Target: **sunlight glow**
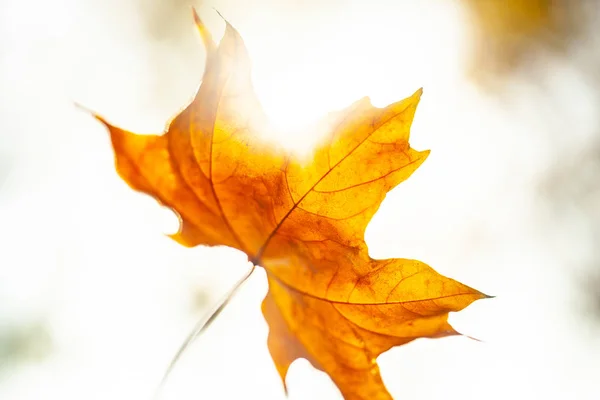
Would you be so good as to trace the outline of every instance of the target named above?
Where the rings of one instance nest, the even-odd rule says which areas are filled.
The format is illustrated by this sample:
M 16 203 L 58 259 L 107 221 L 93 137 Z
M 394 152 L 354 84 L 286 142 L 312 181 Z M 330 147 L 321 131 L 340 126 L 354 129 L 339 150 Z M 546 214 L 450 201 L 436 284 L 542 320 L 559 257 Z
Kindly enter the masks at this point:
M 275 140 L 296 151 L 307 152 L 325 134 L 322 127 L 314 128 L 317 121 L 328 113 L 345 108 L 362 97 L 368 96 L 375 106 L 382 107 L 409 96 L 421 87 L 429 88 L 440 87 L 439 82 L 459 73 L 460 35 L 456 14 L 451 3 L 444 7 L 444 3 L 403 3 L 403 13 L 381 14 L 377 4 L 366 6 L 356 3 L 350 5 L 350 11 L 344 13 L 344 19 L 336 18 L 334 10 L 324 26 L 307 26 L 297 18 L 283 19 L 279 16 L 258 15 L 250 17 L 246 28 L 242 26 L 246 43 L 253 63 L 254 84 L 260 100 L 277 133 L 273 135 Z M 430 25 L 422 25 L 423 16 L 429 20 Z M 286 34 L 273 34 L 275 30 Z

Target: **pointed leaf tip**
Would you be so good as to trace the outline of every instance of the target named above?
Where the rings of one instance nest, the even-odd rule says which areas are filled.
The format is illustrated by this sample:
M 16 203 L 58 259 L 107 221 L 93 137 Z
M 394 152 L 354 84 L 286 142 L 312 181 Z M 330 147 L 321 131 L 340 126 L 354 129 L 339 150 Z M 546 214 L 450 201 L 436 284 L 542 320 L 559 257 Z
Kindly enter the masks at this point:
M 233 26 L 217 9 L 213 7 L 213 9 L 225 23 L 226 25 L 226 32 L 229 30 L 233 31 L 238 37 L 239 35 L 239 34 L 235 28 Z
M 204 45 L 208 54 L 212 54 L 215 50 L 216 46 L 213 39 L 211 34 L 201 19 L 196 9 L 192 5 L 192 12 L 195 24 L 199 32 Z
M 92 113 L 91 110 L 84 106 L 82 104 L 75 101 L 73 101 L 73 105 L 77 108 L 78 108 L 86 112 Z
M 217 9 L 213 7 L 213 9 L 219 16 L 220 17 L 222 18 L 224 22 L 228 23 L 228 22 L 224 17 Z
M 194 20 L 197 26 L 198 25 L 202 25 L 202 22 L 195 7 L 193 6 L 191 6 L 191 9 Z
M 83 111 L 89 114 L 106 126 L 108 127 L 112 127 L 112 125 L 103 117 L 87 107 L 77 102 L 73 102 L 73 105 Z
M 420 88 L 414 92 L 410 97 L 411 100 L 415 102 L 416 105 L 418 105 L 423 94 L 423 88 Z
M 484 341 L 475 337 L 466 335 L 462 335 L 465 337 L 471 340 L 482 343 L 486 343 Z

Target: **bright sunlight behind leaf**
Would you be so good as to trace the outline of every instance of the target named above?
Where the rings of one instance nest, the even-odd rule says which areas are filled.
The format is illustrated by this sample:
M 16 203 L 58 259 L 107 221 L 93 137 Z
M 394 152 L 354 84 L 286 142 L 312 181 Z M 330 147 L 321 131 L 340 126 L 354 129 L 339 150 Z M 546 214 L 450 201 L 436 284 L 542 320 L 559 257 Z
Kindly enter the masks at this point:
M 389 190 L 406 180 L 425 160 L 430 152 L 413 150 L 409 144 L 409 131 L 422 91 L 384 108 L 375 108 L 368 98 L 360 99 L 342 111 L 330 113 L 321 124 L 328 127 L 328 134 L 315 149 L 309 162 L 266 141 L 260 132 L 270 128 L 252 88 L 249 57 L 239 33 L 229 23 L 220 44 L 216 46 L 209 31 L 196 15 L 196 23 L 207 52 L 207 62 L 202 83 L 192 102 L 172 120 L 163 135 L 138 135 L 113 126 L 104 117 L 96 116 L 110 131 L 118 173 L 133 189 L 149 194 L 178 213 L 181 223 L 179 231 L 171 237 L 184 246 L 223 245 L 243 251 L 252 263 L 265 269 L 270 289 L 263 303 L 263 314 L 270 328 L 268 344 L 275 365 L 284 383 L 289 366 L 296 358 L 304 358 L 329 375 L 347 400 L 392 399 L 382 381 L 376 359 L 384 351 L 422 337 L 435 338 L 459 334 L 447 322 L 449 312 L 458 311 L 486 295 L 440 274 L 421 261 L 399 258 L 379 260 L 370 258 L 364 238 L 365 229 Z

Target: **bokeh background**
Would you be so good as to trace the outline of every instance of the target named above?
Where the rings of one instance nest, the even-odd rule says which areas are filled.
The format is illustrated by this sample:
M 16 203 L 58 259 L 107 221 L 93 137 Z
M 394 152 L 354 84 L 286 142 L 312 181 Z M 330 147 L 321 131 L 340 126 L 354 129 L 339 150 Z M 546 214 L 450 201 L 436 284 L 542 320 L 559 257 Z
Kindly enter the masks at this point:
M 193 325 L 248 268 L 244 254 L 225 248 L 184 249 L 163 235 L 178 229 L 174 215 L 149 198 L 132 191 L 116 176 L 108 134 L 90 115 L 74 106 L 75 101 L 134 131 L 154 133 L 191 98 L 201 79 L 205 54 L 190 17 L 193 4 L 218 38 L 225 28 L 213 7 L 223 14 L 244 36 L 254 65 L 254 84 L 266 111 L 282 133 L 272 139 L 304 153 L 320 138 L 305 128 L 328 111 L 342 108 L 366 94 L 380 107 L 425 88 L 412 130 L 412 146 L 433 151 L 428 160 L 412 177 L 389 194 L 365 234 L 373 257 L 417 257 L 446 275 L 498 297 L 478 302 L 450 319 L 457 329 L 484 342 L 462 337 L 416 341 L 379 356 L 384 381 L 397 399 L 520 399 L 543 398 L 599 399 L 600 393 L 600 8 L 600 2 L 581 0 L 370 0 L 246 1 L 136 0 L 0 0 L 0 399 L 151 399 L 169 361 Z M 162 399 L 284 399 L 284 392 L 266 347 L 267 328 L 259 309 L 266 290 L 264 272 L 258 271 L 211 327 L 183 357 L 162 391 Z M 341 395 L 326 376 L 301 359 L 292 366 L 288 377 L 289 399 L 337 399 Z

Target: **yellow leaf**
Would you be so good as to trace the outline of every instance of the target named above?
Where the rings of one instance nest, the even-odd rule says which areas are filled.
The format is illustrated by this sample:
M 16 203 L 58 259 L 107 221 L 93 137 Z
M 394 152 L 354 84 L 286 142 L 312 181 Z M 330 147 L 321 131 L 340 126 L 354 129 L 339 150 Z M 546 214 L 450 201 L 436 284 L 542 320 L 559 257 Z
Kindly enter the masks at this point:
M 382 352 L 420 337 L 434 338 L 458 334 L 447 322 L 449 312 L 460 310 L 486 295 L 442 275 L 420 261 L 404 259 L 375 260 L 370 258 L 364 238 L 365 228 L 389 190 L 408 178 L 428 156 L 429 152 L 413 150 L 409 144 L 409 131 L 422 90 L 408 98 L 383 108 L 373 107 L 367 98 L 360 100 L 344 110 L 327 116 L 332 128 L 309 162 L 260 139 L 266 120 L 252 88 L 249 59 L 243 42 L 237 31 L 229 23 L 218 47 L 197 16 L 196 22 L 208 54 L 203 81 L 193 101 L 173 119 L 163 135 L 137 135 L 112 126 L 103 117 L 96 116 L 109 130 L 114 148 L 118 173 L 134 189 L 148 194 L 179 213 L 182 229 L 172 237 L 185 246 L 224 245 L 246 252 L 250 261 L 266 270 L 270 289 L 263 303 L 263 313 L 270 328 L 268 346 L 277 369 L 284 383 L 289 364 L 301 356 L 332 378 L 346 399 L 391 399 L 381 379 L 376 359 Z

